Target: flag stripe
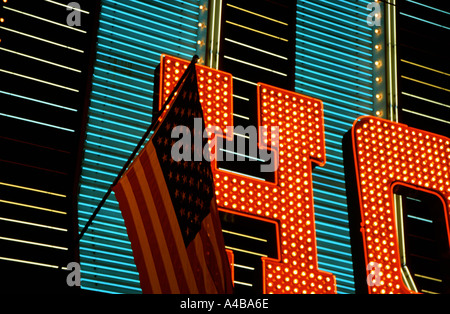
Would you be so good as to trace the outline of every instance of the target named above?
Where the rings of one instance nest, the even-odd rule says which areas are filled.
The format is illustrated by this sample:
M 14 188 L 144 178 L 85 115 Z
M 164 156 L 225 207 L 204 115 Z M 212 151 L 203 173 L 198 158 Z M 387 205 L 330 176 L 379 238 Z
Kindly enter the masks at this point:
M 142 291 L 148 291 L 148 293 L 158 293 L 159 284 L 152 279 L 152 276 L 156 275 L 156 272 L 149 259 L 150 253 L 149 243 L 145 239 L 141 240 L 138 234 L 139 234 L 136 224 L 139 224 L 139 220 L 134 217 L 132 206 L 129 201 L 130 194 L 129 192 L 130 188 L 127 188 L 128 182 L 127 178 L 124 176 L 115 189 L 116 198 L 120 203 L 122 210 L 123 217 L 126 222 L 127 230 L 132 247 L 136 266 L 139 272 Z
M 142 152 L 141 161 L 151 192 L 152 190 L 153 201 L 161 223 L 165 230 L 165 236 L 170 244 L 176 269 L 180 269 L 180 265 L 183 272 L 178 277 L 181 282 L 181 293 L 198 293 L 194 274 L 191 268 L 190 263 L 179 227 L 175 212 L 171 203 L 169 194 L 166 185 L 158 186 L 156 178 L 163 178 L 163 176 L 153 144 L 149 142 L 149 148 Z M 163 199 L 168 200 L 166 205 Z
M 152 253 L 152 245 L 149 241 L 147 237 L 144 237 L 145 233 L 144 228 L 145 228 L 142 222 L 137 205 L 133 192 L 133 189 L 127 177 L 127 179 L 124 184 L 125 193 L 127 193 L 133 220 L 136 227 L 137 233 L 140 243 L 141 247 L 144 246 L 143 255 L 144 253 L 144 259 L 142 263 L 144 264 L 148 271 L 148 277 L 150 282 L 151 288 L 152 293 L 158 294 L 162 293 L 159 281 L 158 280 L 158 275 L 154 260 L 154 257 Z
M 165 262 L 163 256 L 163 248 L 155 231 L 156 227 L 152 222 L 144 195 L 143 195 L 140 183 L 136 173 L 136 169 L 139 168 L 139 162 L 137 162 L 134 167 L 130 169 L 127 176 L 131 186 L 133 187 L 132 192 L 134 194 L 137 205 L 137 211 L 140 215 L 143 226 L 143 233 L 142 238 L 147 237 L 148 242 L 152 243 L 150 248 L 153 259 L 160 288 L 162 293 L 166 294 L 172 292 L 169 283 L 168 273 L 166 270 Z
M 197 250 L 197 242 L 195 238 L 190 244 L 187 249 L 187 251 L 195 278 L 196 283 L 199 290 L 199 293 L 202 294 L 206 293 L 206 289 L 205 284 L 204 277 L 202 269 L 202 266 L 200 262 Z
M 211 201 L 211 219 L 213 227 L 209 231 L 215 258 L 216 256 L 216 263 L 217 269 L 216 271 L 218 275 L 215 279 L 217 285 L 221 287 L 221 293 L 225 293 L 227 289 L 227 285 L 232 286 L 231 278 L 226 274 L 231 272 L 230 265 L 228 260 L 228 256 L 225 250 L 221 249 L 225 247 L 225 243 L 224 243 L 218 210 L 216 206 L 216 200 L 214 197 Z
M 156 182 L 154 177 L 148 177 L 147 174 L 149 173 L 148 169 L 145 169 L 143 163 L 148 167 L 151 165 L 145 161 L 145 156 L 135 163 L 137 177 L 142 190 L 143 195 L 147 204 L 148 215 L 151 222 L 150 226 L 154 229 L 157 236 L 155 241 L 159 241 L 159 246 L 161 250 L 161 255 L 160 257 L 165 267 L 165 273 L 168 278 L 171 293 L 187 293 L 187 284 L 184 276 L 180 276 L 177 278 L 176 274 L 180 274 L 181 267 L 181 263 L 177 248 L 176 249 L 172 230 L 167 219 L 167 214 L 165 220 L 161 218 L 154 200 L 154 196 L 150 187 L 151 182 Z M 162 212 L 165 212 L 168 206 L 166 201 Z M 169 200 L 169 209 L 171 204 Z
M 220 291 L 222 282 L 218 276 L 220 277 L 218 266 L 218 261 L 214 251 L 213 245 L 211 242 L 211 232 L 213 231 L 212 224 L 211 213 L 203 220 L 203 227 L 200 233 L 203 245 L 203 255 L 205 259 L 207 269 L 209 272 L 210 276 L 209 276 L 212 280 L 214 285 L 218 291 Z
M 233 285 L 231 277 L 227 276 L 227 273 L 231 273 L 230 260 L 229 262 L 228 253 L 221 248 L 225 247 L 221 226 L 219 214 L 218 209 L 216 206 L 216 200 L 214 197 L 211 201 L 211 216 L 213 227 L 210 231 L 211 238 L 214 243 L 213 247 L 217 260 L 218 267 L 220 274 L 220 281 L 222 284 L 223 293 L 227 292 L 227 286 L 231 286 Z
M 196 246 L 197 252 L 201 266 L 203 273 L 204 284 L 206 288 L 210 291 L 213 291 L 213 293 L 218 293 L 216 285 L 215 285 L 212 277 L 210 276 L 212 275 L 208 266 L 209 260 L 209 259 L 206 255 L 207 249 L 208 251 L 207 244 L 208 243 L 203 242 L 203 234 L 204 234 L 203 230 L 198 233 L 197 238 Z M 209 219 L 209 215 L 204 219 L 203 223 L 204 222 Z

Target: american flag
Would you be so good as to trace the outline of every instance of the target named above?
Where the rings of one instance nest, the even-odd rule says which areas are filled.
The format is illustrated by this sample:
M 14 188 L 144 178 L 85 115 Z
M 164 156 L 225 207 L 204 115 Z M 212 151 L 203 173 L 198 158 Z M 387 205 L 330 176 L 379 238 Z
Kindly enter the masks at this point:
M 199 98 L 195 66 L 191 66 L 185 71 L 189 72 L 172 105 L 160 125 L 139 155 L 113 189 L 121 209 L 133 251 L 143 293 L 179 293 L 183 294 L 204 293 L 232 293 L 232 287 L 230 267 L 225 248 L 215 199 L 213 179 L 210 163 L 203 158 L 199 162 L 193 155 L 190 161 L 174 161 L 171 155 L 172 146 L 177 139 L 171 139 L 171 130 L 177 126 L 186 126 L 193 136 L 194 118 L 204 118 Z M 203 138 L 203 147 L 192 148 L 191 154 L 202 154 L 208 139 Z

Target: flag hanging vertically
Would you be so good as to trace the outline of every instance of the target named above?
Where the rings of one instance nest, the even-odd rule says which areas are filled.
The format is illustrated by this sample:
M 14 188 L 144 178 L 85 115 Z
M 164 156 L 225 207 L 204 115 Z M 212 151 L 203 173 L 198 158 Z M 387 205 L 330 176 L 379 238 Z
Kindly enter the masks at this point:
M 171 138 L 172 130 L 177 126 L 185 126 L 189 136 L 194 135 L 194 118 L 200 118 L 203 122 L 203 114 L 199 97 L 195 64 L 191 64 L 186 71 L 189 71 L 177 93 L 176 97 L 161 123 L 145 147 L 113 189 L 119 203 L 132 247 L 135 261 L 139 274 L 143 293 L 232 293 L 232 286 L 230 268 L 226 253 L 216 205 L 213 180 L 210 163 L 203 158 L 193 158 L 189 160 L 175 161 L 172 157 L 172 147 L 175 140 Z M 203 139 L 202 147 L 193 147 L 192 153 L 201 155 L 208 139 Z

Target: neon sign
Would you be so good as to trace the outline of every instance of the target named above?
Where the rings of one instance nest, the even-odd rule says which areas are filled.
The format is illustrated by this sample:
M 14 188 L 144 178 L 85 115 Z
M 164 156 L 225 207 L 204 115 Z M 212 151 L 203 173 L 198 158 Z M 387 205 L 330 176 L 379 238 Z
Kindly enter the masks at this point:
M 416 293 L 406 287 L 402 279 L 399 247 L 396 224 L 393 194 L 394 188 L 399 185 L 409 186 L 438 196 L 444 205 L 447 235 L 449 235 L 450 183 L 449 173 L 450 165 L 450 142 L 448 138 L 375 117 L 362 117 L 355 122 L 351 132 L 357 184 L 359 197 L 361 218 L 361 230 L 364 243 L 364 252 L 367 269 L 367 280 L 369 292 L 373 294 L 396 293 Z
M 279 147 L 279 158 L 274 183 L 266 182 L 218 169 L 216 163 L 212 164 L 218 207 L 224 210 L 231 210 L 253 216 L 256 219 L 269 219 L 279 221 L 279 259 L 262 258 L 263 270 L 263 293 L 336 293 L 336 281 L 334 275 L 318 269 L 314 216 L 312 181 L 312 162 L 320 166 L 325 165 L 325 148 L 323 110 L 323 103 L 319 100 L 263 84 L 258 84 L 257 92 L 258 98 L 258 121 L 260 126 L 264 126 L 268 133 L 259 134 L 259 149 Z M 197 64 L 197 70 L 200 99 L 203 108 L 205 124 L 210 130 L 217 130 L 231 140 L 233 136 L 227 126 L 233 125 L 232 75 Z M 162 56 L 161 76 L 162 80 L 160 95 L 167 97 L 188 64 L 187 61 L 167 56 Z M 278 135 L 269 134 L 275 127 L 280 130 Z M 211 141 L 215 140 L 214 132 L 211 132 Z
M 258 148 L 276 151 L 278 156 L 274 182 L 268 182 L 218 169 L 216 162 L 212 163 L 217 203 L 220 210 L 238 213 L 265 221 L 278 221 L 278 259 L 262 258 L 264 293 L 336 293 L 336 280 L 334 275 L 318 269 L 314 214 L 312 178 L 312 164 L 322 166 L 326 163 L 323 111 L 323 103 L 319 100 L 264 84 L 258 84 L 257 89 L 259 127 L 263 126 L 265 131 L 258 134 Z M 393 197 L 394 188 L 399 185 L 409 186 L 437 195 L 444 205 L 447 233 L 450 239 L 448 219 L 450 204 L 450 140 L 441 136 L 375 117 L 362 117 L 356 120 L 351 131 L 352 148 L 357 182 L 365 259 L 365 271 L 369 293 L 411 293 L 402 280 L 399 247 Z M 200 97 L 203 109 L 205 124 L 209 132 L 211 147 L 213 147 L 218 135 L 231 140 L 233 136 L 233 123 L 232 78 L 230 74 L 196 64 Z M 161 60 L 161 104 L 175 85 L 188 65 L 188 61 L 164 55 Z M 278 129 L 278 135 L 273 133 L 274 128 Z

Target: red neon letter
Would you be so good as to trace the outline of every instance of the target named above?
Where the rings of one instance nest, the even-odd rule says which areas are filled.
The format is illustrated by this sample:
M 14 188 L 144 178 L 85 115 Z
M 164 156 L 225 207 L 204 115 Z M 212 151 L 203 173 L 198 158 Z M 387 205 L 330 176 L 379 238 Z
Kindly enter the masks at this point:
M 450 140 L 445 137 L 409 127 L 401 124 L 373 117 L 363 117 L 355 121 L 352 131 L 352 142 L 359 196 L 365 259 L 367 267 L 367 274 L 369 293 L 414 293 L 407 288 L 402 279 L 393 195 L 394 186 L 400 184 L 413 186 L 419 189 L 438 195 L 445 206 L 446 215 L 447 233 L 449 233 L 448 222 L 450 203 L 450 181 L 449 174 L 450 152 Z
M 312 185 L 312 162 L 320 166 L 325 165 L 325 146 L 323 112 L 323 104 L 319 100 L 259 83 L 257 91 L 258 95 L 258 113 L 259 125 L 268 128 L 268 136 L 259 135 L 259 148 L 272 147 L 279 147 L 278 169 L 275 174 L 275 183 L 266 182 L 220 170 L 213 164 L 213 170 L 217 202 L 219 207 L 263 218 L 279 221 L 280 226 L 279 243 L 279 258 L 275 260 L 268 258 L 262 260 L 264 277 L 263 292 L 268 293 L 336 293 L 336 283 L 334 275 L 318 269 Z M 230 74 L 205 67 L 197 65 L 197 71 L 200 95 L 206 127 L 215 126 L 226 133 L 226 126 L 232 126 L 232 78 Z M 165 56 L 161 59 L 164 66 L 162 73 L 162 94 L 167 95 L 174 84 L 173 78 L 188 64 L 183 60 Z M 279 136 L 272 137 L 269 132 L 273 126 L 279 129 Z M 232 134 L 225 134 L 231 138 Z

